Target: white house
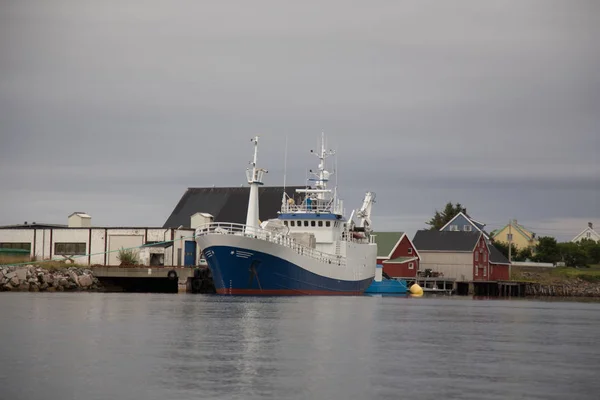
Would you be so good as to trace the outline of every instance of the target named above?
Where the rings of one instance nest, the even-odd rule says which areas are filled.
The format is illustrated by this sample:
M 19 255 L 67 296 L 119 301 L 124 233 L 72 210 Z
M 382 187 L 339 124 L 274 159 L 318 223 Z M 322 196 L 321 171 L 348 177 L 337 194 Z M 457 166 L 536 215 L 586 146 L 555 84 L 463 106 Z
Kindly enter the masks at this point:
M 592 222 L 588 222 L 588 226 L 580 233 L 571 240 L 571 242 L 579 242 L 586 239 L 588 240 L 592 240 L 597 242 L 600 241 L 600 234 L 599 234 L 593 229 L 593 225 Z

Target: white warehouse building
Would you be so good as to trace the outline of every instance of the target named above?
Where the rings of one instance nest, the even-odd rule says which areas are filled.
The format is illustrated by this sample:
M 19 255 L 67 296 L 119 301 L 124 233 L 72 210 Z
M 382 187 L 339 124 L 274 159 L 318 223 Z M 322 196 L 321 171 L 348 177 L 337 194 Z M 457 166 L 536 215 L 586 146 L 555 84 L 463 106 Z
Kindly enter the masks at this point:
M 68 216 L 68 225 L 27 223 L 12 225 L 0 226 L 0 248 L 28 250 L 30 255 L 38 260 L 66 260 L 85 265 L 103 265 L 116 266 L 120 265 L 119 250 L 135 248 L 141 265 L 156 266 L 193 266 L 202 264 L 202 252 L 197 247 L 193 236 L 196 227 L 212 222 L 222 222 L 245 223 L 249 192 L 249 187 L 188 188 L 162 227 L 97 227 L 92 225 L 92 217 L 84 212 L 75 212 Z M 261 187 L 259 191 L 260 215 L 262 219 L 274 218 L 279 210 L 284 189 L 280 187 Z M 295 189 L 300 187 L 286 187 L 285 191 L 292 197 L 296 196 Z
M 120 265 L 119 250 L 134 248 L 142 265 L 170 265 L 177 266 L 197 264 L 198 254 L 193 237 L 195 229 L 189 228 L 121 227 L 91 227 L 91 216 L 83 213 L 72 213 L 68 219 L 68 225 L 26 224 L 0 227 L 0 248 L 13 248 L 30 250 L 30 256 L 35 256 L 37 260 L 66 260 L 85 265 Z M 205 214 L 206 218 L 196 219 L 202 223 L 210 222 L 211 217 Z

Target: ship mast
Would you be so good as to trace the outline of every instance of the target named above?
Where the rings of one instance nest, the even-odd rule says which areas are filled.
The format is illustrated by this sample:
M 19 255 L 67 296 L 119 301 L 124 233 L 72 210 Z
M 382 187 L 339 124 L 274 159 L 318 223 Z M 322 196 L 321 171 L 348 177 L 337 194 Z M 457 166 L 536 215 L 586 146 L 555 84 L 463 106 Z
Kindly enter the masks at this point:
M 315 184 L 315 188 L 319 190 L 323 190 L 323 192 L 317 192 L 317 198 L 321 200 L 325 200 L 325 195 L 326 191 L 327 183 L 331 174 L 329 171 L 325 170 L 325 160 L 326 158 L 335 154 L 335 151 L 331 150 L 327 151 L 325 141 L 324 132 L 322 132 L 320 151 L 316 153 L 312 150 L 310 152 L 314 154 L 319 158 L 318 171 L 317 173 L 310 172 L 317 177 Z
M 263 174 L 269 172 L 266 170 L 261 168 L 257 168 L 258 140 L 258 136 L 256 136 L 250 140 L 254 143 L 254 155 L 252 163 L 251 161 L 252 169 L 248 168 L 246 172 L 248 184 L 250 185 L 250 191 L 246 223 L 246 230 L 252 233 L 257 231 L 259 226 L 259 204 L 258 187 L 263 184 L 262 180 Z

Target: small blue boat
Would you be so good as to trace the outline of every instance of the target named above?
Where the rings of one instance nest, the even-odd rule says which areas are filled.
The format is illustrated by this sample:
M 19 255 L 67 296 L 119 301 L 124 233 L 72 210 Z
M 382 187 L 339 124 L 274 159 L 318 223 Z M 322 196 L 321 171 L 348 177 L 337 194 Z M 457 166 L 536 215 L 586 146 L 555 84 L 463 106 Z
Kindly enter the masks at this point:
M 364 292 L 365 295 L 380 294 L 388 294 L 392 295 L 405 294 L 408 292 L 406 281 L 402 280 L 392 279 L 383 276 L 383 264 L 377 264 L 376 269 L 375 278 L 371 284 Z

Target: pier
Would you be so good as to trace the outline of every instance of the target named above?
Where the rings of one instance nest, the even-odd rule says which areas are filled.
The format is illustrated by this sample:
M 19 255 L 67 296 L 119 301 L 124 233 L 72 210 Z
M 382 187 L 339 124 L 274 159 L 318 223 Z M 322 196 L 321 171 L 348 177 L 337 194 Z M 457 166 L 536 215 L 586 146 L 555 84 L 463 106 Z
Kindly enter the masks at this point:
M 146 292 L 169 293 L 187 292 L 188 293 L 214 293 L 214 288 L 212 277 L 208 268 L 204 267 L 178 267 L 174 266 L 134 267 L 96 266 L 91 268 L 93 274 L 102 284 L 106 291 L 117 292 Z

